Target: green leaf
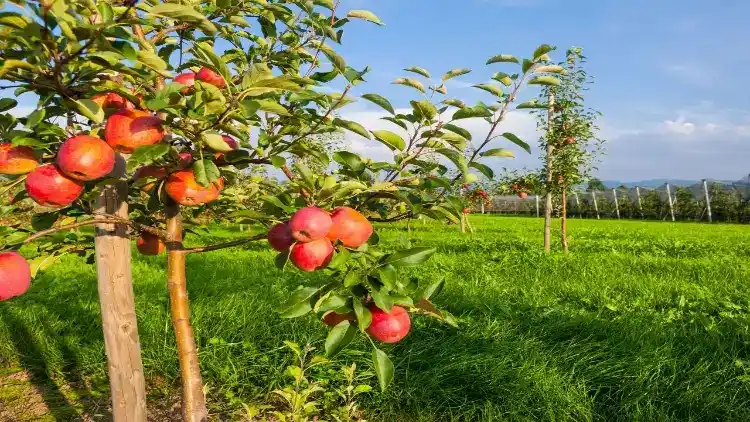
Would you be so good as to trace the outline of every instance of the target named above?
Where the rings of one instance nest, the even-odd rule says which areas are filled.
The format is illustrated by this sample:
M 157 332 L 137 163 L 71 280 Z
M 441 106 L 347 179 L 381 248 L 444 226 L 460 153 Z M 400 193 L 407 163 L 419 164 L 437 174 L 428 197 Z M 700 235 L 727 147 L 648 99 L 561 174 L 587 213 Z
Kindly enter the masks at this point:
M 507 73 L 503 72 L 497 72 L 493 74 L 492 79 L 496 80 L 501 83 L 507 87 L 511 86 L 513 82 L 513 79 Z
M 535 70 L 536 73 L 549 73 L 562 74 L 566 74 L 566 71 L 564 67 L 557 65 L 545 65 L 541 66 L 538 66 Z
M 348 321 L 342 321 L 331 330 L 326 338 L 325 345 L 326 354 L 329 358 L 334 356 L 349 344 L 353 339 L 358 329 Z
M 547 44 L 543 44 L 536 48 L 536 49 L 533 54 L 533 59 L 536 60 L 555 49 L 553 47 Z
M 344 265 L 351 257 L 351 253 L 347 249 L 342 247 L 336 251 L 336 253 L 330 262 L 328 268 L 336 269 Z
M 393 304 L 387 290 L 383 289 L 379 290 L 374 287 L 370 287 L 370 294 L 376 306 L 386 312 L 390 313 L 392 309 Z
M 15 107 L 18 103 L 16 100 L 8 98 L 0 98 L 0 112 L 4 112 L 11 109 Z
M 168 65 L 162 58 L 155 53 L 148 50 L 142 49 L 137 52 L 137 61 L 143 64 L 147 67 L 153 70 L 163 76 L 171 78 L 173 75 L 167 71 Z
M 346 129 L 350 131 L 371 140 L 371 136 L 367 129 L 357 122 L 345 120 L 339 118 L 335 118 L 332 123 L 334 125 Z
M 356 172 L 362 171 L 365 167 L 364 163 L 360 157 L 356 154 L 346 151 L 337 151 L 332 156 L 335 161 L 347 167 Z
M 385 130 L 379 130 L 375 131 L 371 131 L 375 138 L 384 144 L 392 150 L 396 150 L 401 151 L 405 149 L 406 145 L 405 141 L 398 135 L 392 132 Z
M 516 106 L 516 109 L 546 109 L 549 105 L 540 103 L 535 99 L 533 100 L 527 101 Z
M 498 97 L 502 97 L 504 94 L 501 86 L 490 84 L 479 84 L 477 85 L 473 85 L 473 87 L 480 89 L 481 89 L 494 95 Z
M 459 108 L 466 108 L 467 106 L 464 102 L 458 99 L 447 99 L 442 101 L 442 103 Z
M 196 181 L 201 187 L 207 187 L 220 178 L 221 176 L 220 172 L 214 162 L 206 159 L 196 161 L 193 165 L 193 169 Z
M 101 107 L 91 99 L 82 99 L 78 100 L 75 100 L 74 103 L 79 112 L 84 116 L 89 119 L 97 123 L 102 123 L 104 120 L 105 114 Z
M 494 157 L 515 158 L 514 152 L 509 150 L 501 148 L 494 148 L 481 153 L 480 155 L 484 157 Z
M 353 307 L 360 331 L 364 332 L 370 325 L 372 320 L 372 315 L 370 311 L 363 304 L 359 298 L 355 296 L 353 299 Z
M 395 114 L 394 108 L 389 101 L 385 98 L 377 94 L 373 93 L 363 94 L 361 97 L 379 106 L 387 111 L 392 114 Z
M 432 121 L 438 114 L 438 110 L 430 101 L 426 100 L 421 100 L 417 101 L 413 100 L 409 102 L 415 110 L 426 120 Z
M 467 171 L 467 165 L 463 154 L 453 150 L 445 149 L 438 149 L 434 151 L 444 156 L 450 160 L 456 165 L 458 170 L 463 173 Z
M 441 79 L 442 81 L 446 81 L 455 77 L 470 73 L 472 69 L 464 68 L 457 68 L 459 69 L 454 69 L 447 72 L 443 75 Z
M 59 214 L 56 212 L 51 212 L 49 213 L 44 213 L 34 214 L 31 219 L 31 224 L 33 229 L 38 231 L 45 230 L 50 228 L 54 225 L 58 218 Z
M 378 278 L 383 284 L 386 289 L 390 291 L 394 288 L 397 280 L 397 273 L 396 268 L 392 265 L 384 265 L 386 266 L 379 267 L 377 271 L 378 273 Z
M 38 125 L 44 118 L 46 114 L 46 109 L 38 109 L 33 112 L 27 117 L 26 127 L 32 129 Z
M 375 348 L 372 356 L 374 368 L 380 385 L 381 391 L 384 392 L 392 381 L 394 374 L 394 368 L 393 364 L 385 352 Z
M 276 114 L 280 116 L 287 116 L 291 115 L 285 107 L 274 100 L 270 99 L 258 99 L 256 100 L 251 100 L 257 107 L 260 110 Z
M 506 132 L 501 135 L 523 149 L 528 153 L 530 153 L 530 146 L 525 142 L 519 138 L 514 134 L 509 132 Z
M 363 275 L 355 270 L 351 270 L 344 278 L 344 287 L 352 287 L 362 283 L 363 279 Z
M 200 12 L 191 6 L 172 3 L 162 3 L 148 9 L 148 12 L 153 15 L 171 18 L 182 22 L 193 23 L 200 27 L 202 31 L 209 35 L 213 35 L 217 32 L 217 28 Z
M 487 65 L 496 63 L 505 62 L 510 62 L 520 64 L 520 63 L 519 59 L 512 55 L 502 54 L 491 57 L 486 63 Z
M 333 10 L 335 6 L 333 0 L 313 0 L 313 4 L 324 7 L 330 10 Z
M 390 116 L 385 116 L 387 117 L 382 117 L 381 119 L 391 122 L 397 125 L 405 130 L 408 130 L 406 123 L 402 120 L 398 118 Z
M 468 107 L 462 108 L 456 111 L 452 116 L 452 120 L 456 120 L 470 118 L 484 117 L 488 117 L 492 116 L 492 112 L 486 108 L 479 106 L 472 107 Z
M 398 267 L 418 265 L 426 261 L 436 252 L 436 248 L 426 247 L 417 247 L 397 252 L 388 256 L 383 262 L 384 265 L 389 264 Z
M 560 85 L 561 81 L 557 78 L 553 76 L 537 76 L 528 81 L 528 85 L 539 85 L 556 86 Z
M 427 78 L 431 77 L 429 72 L 425 69 L 421 67 L 420 67 L 415 66 L 407 68 L 403 70 L 406 71 L 418 74 Z
M 214 131 L 206 131 L 201 134 L 202 139 L 206 145 L 215 151 L 222 152 L 228 152 L 234 150 L 223 138 L 222 134 Z
M 132 172 L 138 167 L 145 164 L 149 164 L 168 153 L 170 148 L 168 143 L 158 143 L 157 144 L 138 147 L 135 150 L 129 158 L 126 167 L 128 172 Z
M 469 166 L 476 169 L 489 179 L 493 179 L 494 177 L 494 172 L 489 166 L 476 162 L 472 162 Z
M 306 314 L 312 311 L 312 306 L 309 301 L 296 304 L 280 313 L 280 318 L 295 318 Z
M 350 10 L 347 15 L 348 18 L 356 18 L 365 20 L 382 26 L 383 24 L 381 20 L 373 13 L 367 10 Z
M 426 91 L 423 85 L 423 84 L 416 80 L 408 78 L 398 78 L 391 83 L 396 84 L 408 86 L 418 90 L 419 91 L 423 93 L 427 92 Z
M 450 123 L 442 124 L 442 128 L 449 131 L 459 135 L 468 140 L 472 140 L 472 136 L 470 132 L 464 128 L 458 126 Z
M 529 71 L 534 65 L 534 62 L 530 60 L 524 58 L 522 66 L 522 71 L 525 73 Z

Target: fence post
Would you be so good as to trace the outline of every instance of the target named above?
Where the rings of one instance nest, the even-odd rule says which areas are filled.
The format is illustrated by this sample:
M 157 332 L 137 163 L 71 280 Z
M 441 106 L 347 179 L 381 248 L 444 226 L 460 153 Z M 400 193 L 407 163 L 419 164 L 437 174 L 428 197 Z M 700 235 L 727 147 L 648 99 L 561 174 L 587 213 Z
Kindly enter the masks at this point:
M 615 203 L 616 211 L 617 218 L 620 219 L 620 213 L 619 206 L 616 189 L 613 189 L 614 203 Z
M 595 192 L 593 189 L 591 192 L 592 194 L 593 202 L 596 215 L 597 219 L 599 220 L 600 218 L 597 201 L 596 198 Z
M 579 214 L 579 218 L 583 218 L 583 214 L 580 203 L 579 197 L 577 191 L 573 190 L 573 193 L 575 197 L 577 208 Z
M 636 186 L 636 190 L 638 205 L 639 209 L 642 219 L 645 218 L 643 211 L 643 208 L 641 198 L 640 190 L 638 186 Z
M 710 224 L 712 221 L 712 214 L 710 202 L 710 197 L 707 183 L 706 179 L 702 179 L 707 209 L 708 220 Z
M 668 203 L 670 210 L 671 219 L 674 223 L 675 219 L 674 211 L 673 207 L 673 203 L 671 195 L 670 187 L 668 183 L 666 183 L 666 190 L 668 198 Z
M 536 205 L 536 216 L 537 218 L 540 217 L 540 206 L 539 195 L 535 195 Z

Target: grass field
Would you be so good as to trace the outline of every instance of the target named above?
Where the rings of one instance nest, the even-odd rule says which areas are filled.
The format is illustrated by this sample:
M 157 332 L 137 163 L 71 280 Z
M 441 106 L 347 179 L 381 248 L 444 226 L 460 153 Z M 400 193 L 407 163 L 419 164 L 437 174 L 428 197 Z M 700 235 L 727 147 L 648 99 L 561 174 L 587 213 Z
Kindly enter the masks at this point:
M 542 254 L 540 219 L 471 216 L 477 234 L 461 235 L 455 226 L 416 224 L 409 234 L 402 226 L 379 227 L 382 243 L 389 248 L 423 245 L 437 246 L 438 254 L 413 273 L 420 277 L 445 276 L 446 288 L 435 300 L 462 320 L 459 330 L 420 318 L 405 341 L 387 349 L 396 364 L 396 379 L 388 392 L 365 395 L 361 403 L 370 421 L 529 420 L 750 420 L 750 226 L 737 226 L 578 220 L 570 221 L 571 255 Z M 320 274 L 310 276 L 294 271 L 279 272 L 273 265 L 273 254 L 264 243 L 189 257 L 188 282 L 203 374 L 218 417 L 232 419 L 229 403 L 266 401 L 269 391 L 284 382 L 282 372 L 291 360 L 281 341 L 311 342 L 321 348 L 326 329 L 311 317 L 281 321 L 271 309 L 299 284 L 322 282 Z M 27 295 L 0 305 L 0 399 L 21 420 L 67 420 L 79 413 L 97 414 L 107 402 L 106 368 L 99 318 L 94 268 L 71 256 L 38 277 Z M 178 365 L 168 312 L 164 258 L 135 257 L 134 274 L 140 335 L 152 404 L 174 403 Z M 370 372 L 366 341 L 356 340 L 351 351 L 337 357 L 345 363 L 356 359 L 364 377 Z M 214 230 L 215 237 L 230 237 L 229 231 Z M 18 409 L 34 407 L 27 416 Z M 26 399 L 32 389 L 38 400 Z

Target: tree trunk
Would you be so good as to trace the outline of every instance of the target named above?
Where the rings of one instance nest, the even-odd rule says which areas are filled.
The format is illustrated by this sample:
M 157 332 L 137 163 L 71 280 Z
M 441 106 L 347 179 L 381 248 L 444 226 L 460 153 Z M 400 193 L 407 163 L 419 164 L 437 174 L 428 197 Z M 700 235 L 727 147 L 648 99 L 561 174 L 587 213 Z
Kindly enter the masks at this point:
M 554 91 L 550 90 L 548 101 L 548 124 L 546 159 L 546 182 L 545 186 L 546 190 L 545 201 L 544 239 L 544 248 L 545 252 L 549 253 L 551 249 L 551 225 L 552 203 L 552 194 L 551 190 L 552 180 L 553 162 L 552 157 L 554 149 L 551 135 L 553 122 L 553 109 L 555 100 Z
M 128 226 L 120 224 L 98 224 L 95 230 L 95 245 L 98 285 L 105 349 L 107 355 L 112 405 L 112 414 L 114 422 L 146 422 L 146 394 L 135 308 L 131 269 L 131 245 L 127 232 Z M 116 182 L 105 187 L 94 203 L 95 214 L 111 214 L 128 219 L 127 186 L 126 182 Z M 118 154 L 117 167 L 112 175 L 121 176 L 124 172 L 124 160 Z
M 185 262 L 186 254 L 182 249 L 182 225 L 180 213 L 180 206 L 169 199 L 166 208 L 167 224 L 168 284 L 173 327 L 175 332 L 183 391 L 182 400 L 182 411 L 183 421 L 190 422 L 203 422 L 207 420 L 208 413 L 205 402 L 196 346 L 193 330 L 190 321 L 189 303 L 186 284 L 186 271 Z
M 465 233 L 466 229 L 465 227 L 466 221 L 466 214 L 462 213 L 461 215 L 460 222 L 460 229 L 461 233 Z
M 567 227 L 567 190 L 564 185 L 561 196 L 562 205 L 561 216 L 561 242 L 564 253 L 568 253 Z

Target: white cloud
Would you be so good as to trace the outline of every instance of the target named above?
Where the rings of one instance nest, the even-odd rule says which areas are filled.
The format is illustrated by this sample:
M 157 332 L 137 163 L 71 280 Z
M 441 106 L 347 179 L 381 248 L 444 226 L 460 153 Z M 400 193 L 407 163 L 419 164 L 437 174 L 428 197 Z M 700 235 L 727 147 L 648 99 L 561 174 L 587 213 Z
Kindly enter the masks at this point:
M 666 120 L 660 125 L 660 129 L 665 132 L 674 134 L 683 135 L 690 135 L 696 132 L 696 126 L 694 123 L 686 121 L 685 116 L 680 116 L 675 120 Z

